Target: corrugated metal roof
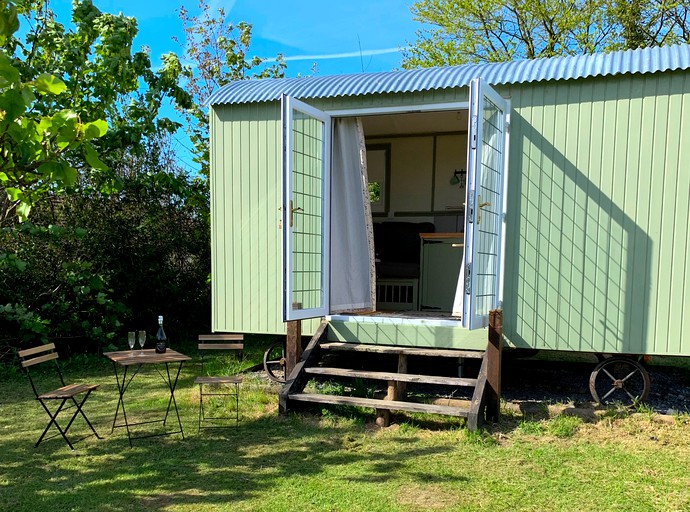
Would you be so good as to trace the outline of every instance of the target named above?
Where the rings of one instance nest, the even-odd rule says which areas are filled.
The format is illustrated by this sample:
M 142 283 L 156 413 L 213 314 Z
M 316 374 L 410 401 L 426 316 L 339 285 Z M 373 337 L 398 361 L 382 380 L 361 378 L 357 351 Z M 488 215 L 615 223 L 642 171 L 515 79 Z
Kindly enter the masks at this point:
M 690 44 L 676 45 L 596 54 L 484 64 L 475 64 L 374 73 L 367 73 L 310 77 L 235 81 L 224 86 L 213 94 L 208 101 L 209 105 L 246 103 L 278 100 L 283 93 L 299 99 L 340 97 L 373 94 L 415 92 L 465 86 L 474 78 L 481 77 L 492 85 L 502 85 L 554 80 L 565 80 L 608 75 L 661 72 L 690 69 Z

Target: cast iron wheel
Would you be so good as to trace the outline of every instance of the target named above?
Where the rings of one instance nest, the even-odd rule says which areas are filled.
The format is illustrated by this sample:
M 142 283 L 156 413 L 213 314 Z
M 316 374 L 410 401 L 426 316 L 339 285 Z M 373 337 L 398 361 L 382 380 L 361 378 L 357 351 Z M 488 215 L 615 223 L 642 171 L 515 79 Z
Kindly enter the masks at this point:
M 265 350 L 263 361 L 264 368 L 270 380 L 279 383 L 284 383 L 286 379 L 285 376 L 285 365 L 286 363 L 284 351 L 284 346 L 282 342 L 271 345 L 266 351 Z
M 604 405 L 616 403 L 628 406 L 644 402 L 648 397 L 651 385 L 649 374 L 645 368 L 637 361 L 631 358 L 620 356 L 616 356 L 602 360 L 591 373 L 589 386 L 591 394 L 595 402 Z

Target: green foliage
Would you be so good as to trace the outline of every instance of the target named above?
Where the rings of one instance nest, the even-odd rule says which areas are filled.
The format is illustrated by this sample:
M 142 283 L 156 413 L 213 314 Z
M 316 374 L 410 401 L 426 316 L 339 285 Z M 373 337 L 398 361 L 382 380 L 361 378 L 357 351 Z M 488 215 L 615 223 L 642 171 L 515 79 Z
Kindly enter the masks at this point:
M 40 204 L 31 216 L 37 224 L 23 223 L 0 231 L 0 246 L 6 247 L 14 254 L 12 262 L 0 267 L 0 303 L 17 302 L 47 321 L 49 339 L 63 342 L 75 350 L 81 350 L 93 343 L 103 347 L 117 341 L 118 334 L 127 329 L 146 329 L 153 333 L 156 315 L 164 314 L 171 343 L 176 343 L 192 334 L 206 330 L 210 305 L 210 288 L 206 281 L 210 268 L 210 246 L 208 222 L 208 201 L 205 184 L 171 168 L 162 168 L 155 171 L 137 172 L 133 178 L 123 178 L 119 195 L 69 194 L 49 204 Z M 0 313 L 0 331 L 8 334 L 10 340 L 39 341 L 38 336 L 27 336 Z M 158 161 L 154 147 L 149 145 L 149 154 Z
M 475 62 L 499 62 L 520 59 L 530 59 L 560 55 L 569 55 L 654 46 L 690 41 L 690 7 L 681 0 L 659 2 L 655 0 L 419 0 L 412 5 L 411 10 L 415 19 L 423 24 L 403 59 L 403 67 L 408 68 L 461 64 Z
M 182 75 L 186 81 L 186 89 L 193 99 L 192 105 L 181 106 L 180 110 L 188 123 L 188 130 L 195 152 L 195 161 L 201 165 L 201 174 L 208 177 L 209 169 L 209 152 L 208 109 L 203 106 L 213 92 L 231 81 L 248 79 L 277 78 L 283 76 L 286 66 L 281 54 L 277 56 L 274 63 L 268 64 L 262 59 L 256 56 L 250 56 L 252 25 L 246 22 L 233 23 L 227 22 L 225 9 L 221 7 L 213 13 L 209 3 L 200 1 L 199 6 L 201 13 L 197 16 L 191 16 L 183 6 L 178 14 L 183 23 L 185 35 L 184 58 L 193 65 L 181 68 Z
M 375 388 L 366 383 L 363 379 L 359 378 L 355 378 L 352 383 L 352 390 L 351 395 L 356 397 L 367 398 L 374 398 Z
M 378 182 L 370 182 L 368 185 L 370 202 L 374 203 L 379 201 L 381 197 L 381 184 Z
M 66 96 L 68 85 L 60 78 L 61 74 L 32 66 L 31 59 L 35 56 L 14 37 L 19 28 L 19 11 L 15 2 L 1 1 L 0 6 L 0 192 L 4 191 L 6 196 L 0 204 L 0 223 L 13 210 L 22 221 L 27 219 L 32 205 L 41 195 L 75 185 L 78 164 L 71 159 L 72 154 L 78 154 L 81 146 L 89 144 L 85 141 L 102 136 L 108 128 L 103 120 L 98 131 L 89 131 L 89 123 L 84 123 L 79 114 L 58 98 Z M 47 11 L 30 1 L 19 4 L 23 13 L 29 13 L 33 7 L 38 17 Z
M 36 312 L 28 310 L 26 307 L 18 304 L 7 304 L 5 305 L 0 305 L 0 317 L 2 320 L 4 333 L 9 333 L 16 332 L 15 336 L 19 343 L 28 342 L 32 344 L 38 344 L 35 342 L 47 342 L 48 327 L 49 321 L 41 318 Z M 4 353 L 6 349 L 10 348 L 14 345 L 8 343 L 0 345 L 0 350 Z
M 85 244 L 86 230 L 66 228 L 52 224 L 45 227 L 26 222 L 11 228 L 4 228 L 0 233 L 0 243 L 16 252 L 11 256 L 22 263 L 0 267 L 0 304 L 6 304 L 0 308 L 0 350 L 32 345 L 58 339 L 69 339 L 82 342 L 87 339 L 106 345 L 113 339 L 116 329 L 120 327 L 119 318 L 125 310 L 124 305 L 113 299 L 107 276 L 96 271 L 93 264 L 78 257 L 68 260 L 69 252 L 81 253 L 80 246 Z M 41 219 L 42 213 L 39 208 L 35 216 Z
M 147 49 L 134 53 L 131 45 L 138 29 L 134 18 L 100 12 L 89 0 L 74 1 L 71 29 L 59 23 L 47 3 L 40 0 L 25 0 L 15 3 L 0 0 L 0 28 L 5 27 L 0 39 L 0 112 L 4 113 L 0 118 L 0 188 L 6 191 L 8 199 L 0 203 L 0 224 L 6 221 L 10 212 L 16 212 L 21 220 L 26 220 L 31 206 L 44 197 L 80 186 L 90 186 L 103 193 L 119 191 L 124 155 L 142 156 L 144 139 L 176 130 L 180 125 L 158 115 L 160 106 L 169 98 L 185 107 L 190 106 L 190 97 L 177 83 L 180 66 L 175 56 L 167 56 L 160 71 L 153 72 Z M 18 32 L 20 14 L 23 18 L 24 29 Z
M 0 346 L 6 350 L 48 340 L 70 350 L 90 350 L 111 345 L 126 328 L 153 330 L 156 315 L 165 314 L 172 341 L 206 324 L 209 306 L 209 208 L 207 183 L 180 170 L 170 149 L 169 137 L 180 125 L 159 115 L 161 104 L 172 101 L 182 108 L 191 108 L 191 97 L 178 83 L 182 65 L 173 54 L 164 57 L 161 69 L 153 71 L 147 49 L 131 50 L 138 25 L 134 18 L 100 12 L 90 0 L 74 1 L 71 25 L 63 25 L 43 0 L 25 0 L 14 3 L 0 0 L 0 229 L 0 306 Z

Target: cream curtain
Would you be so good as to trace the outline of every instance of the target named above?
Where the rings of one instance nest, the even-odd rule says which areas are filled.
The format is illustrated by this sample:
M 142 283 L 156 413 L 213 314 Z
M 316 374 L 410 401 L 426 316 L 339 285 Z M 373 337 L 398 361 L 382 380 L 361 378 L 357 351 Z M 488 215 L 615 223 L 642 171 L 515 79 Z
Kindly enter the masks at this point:
M 331 207 L 330 294 L 330 313 L 350 311 L 375 310 L 375 266 L 373 240 L 373 230 L 370 206 L 366 162 L 366 150 L 361 120 L 357 118 L 339 118 L 334 121 L 332 148 Z

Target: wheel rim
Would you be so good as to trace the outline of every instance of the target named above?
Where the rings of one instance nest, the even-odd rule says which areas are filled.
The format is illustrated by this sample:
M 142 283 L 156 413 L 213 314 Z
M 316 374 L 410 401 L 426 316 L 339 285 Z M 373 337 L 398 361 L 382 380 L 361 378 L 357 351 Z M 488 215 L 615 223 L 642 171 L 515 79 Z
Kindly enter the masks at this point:
M 272 345 L 264 352 L 263 365 L 269 379 L 278 383 L 285 383 L 285 360 L 283 347 L 283 343 L 277 343 Z
M 636 360 L 625 357 L 611 357 L 600 362 L 595 368 L 590 377 L 590 391 L 595 402 L 605 405 L 616 403 L 629 406 L 643 402 L 648 398 L 650 389 L 650 379 L 647 370 Z

